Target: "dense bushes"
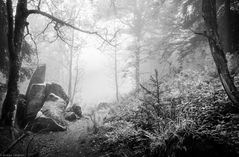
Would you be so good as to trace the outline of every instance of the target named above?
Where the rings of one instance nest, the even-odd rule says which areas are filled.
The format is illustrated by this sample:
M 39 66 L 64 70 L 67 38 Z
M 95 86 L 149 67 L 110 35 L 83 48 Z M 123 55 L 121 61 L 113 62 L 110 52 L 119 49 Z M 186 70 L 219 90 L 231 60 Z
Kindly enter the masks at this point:
M 235 156 L 236 148 L 239 148 L 239 137 L 238 133 L 239 125 L 239 117 L 236 110 L 232 108 L 231 104 L 228 100 L 218 79 L 213 78 L 209 78 L 199 73 L 192 71 L 184 71 L 177 75 L 176 78 L 170 81 L 159 81 L 157 70 L 149 82 L 142 85 L 142 89 L 139 93 L 130 95 L 118 103 L 114 103 L 113 111 L 109 119 L 107 119 L 94 139 L 96 146 L 99 142 L 98 149 L 105 152 L 110 156 L 163 156 L 167 157 L 182 156 Z M 226 150 L 221 148 L 228 148 Z

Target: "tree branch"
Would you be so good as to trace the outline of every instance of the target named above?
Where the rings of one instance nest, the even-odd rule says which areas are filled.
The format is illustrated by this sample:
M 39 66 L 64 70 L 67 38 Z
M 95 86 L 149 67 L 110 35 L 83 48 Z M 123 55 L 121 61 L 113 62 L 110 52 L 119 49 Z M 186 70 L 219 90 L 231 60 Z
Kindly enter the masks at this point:
M 53 20 L 51 20 L 46 26 L 42 32 L 37 35 L 37 37 L 40 36 L 40 35 L 45 33 L 45 32 L 48 28 L 53 22 Z
M 28 25 L 26 25 L 27 34 L 23 37 L 25 38 L 28 34 L 30 37 L 30 38 L 32 41 L 35 47 L 35 51 L 37 58 L 37 65 L 39 65 L 39 61 L 38 48 L 37 44 L 34 38 L 33 39 L 33 35 L 30 33 Z
M 109 44 L 110 46 L 114 46 L 111 42 L 106 39 L 101 35 L 98 32 L 94 31 L 90 31 L 81 29 L 62 20 L 58 18 L 47 13 L 40 10 L 28 10 L 28 15 L 33 14 L 38 14 L 46 17 L 54 21 L 63 26 L 67 26 L 78 31 L 83 33 L 95 35 L 97 36 L 105 42 Z
M 20 137 L 11 143 L 7 148 L 7 149 L 2 152 L 2 154 L 6 154 L 9 153 L 10 150 L 19 142 L 29 134 L 27 133 L 23 133 Z
M 212 40 L 215 41 L 214 39 L 207 34 L 207 32 L 197 32 L 191 29 L 189 29 L 190 31 L 197 35 L 200 35 Z
M 38 4 L 37 9 L 40 10 L 41 0 L 39 0 Z

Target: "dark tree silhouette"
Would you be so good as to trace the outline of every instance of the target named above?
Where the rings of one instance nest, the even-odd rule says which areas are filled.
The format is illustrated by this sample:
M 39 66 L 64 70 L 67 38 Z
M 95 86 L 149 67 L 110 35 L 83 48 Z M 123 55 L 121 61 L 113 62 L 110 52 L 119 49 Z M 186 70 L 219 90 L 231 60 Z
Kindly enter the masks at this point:
M 235 106 L 238 107 L 239 103 L 239 93 L 235 85 L 231 76 L 230 75 L 229 71 L 225 54 L 223 50 L 223 47 L 219 37 L 217 21 L 217 17 L 216 0 L 203 0 L 202 3 L 202 8 L 206 29 L 206 34 L 203 34 L 207 37 L 213 58 L 216 65 L 218 71 L 219 77 L 226 92 L 228 96 Z M 228 1 L 230 0 L 225 0 Z

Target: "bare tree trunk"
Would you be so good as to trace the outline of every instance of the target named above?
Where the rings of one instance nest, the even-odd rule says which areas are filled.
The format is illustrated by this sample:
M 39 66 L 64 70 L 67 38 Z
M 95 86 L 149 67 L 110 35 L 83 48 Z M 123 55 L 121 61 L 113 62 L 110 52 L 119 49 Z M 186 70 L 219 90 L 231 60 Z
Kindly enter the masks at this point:
M 118 78 L 118 69 L 117 54 L 117 46 L 115 46 L 114 55 L 114 62 L 115 64 L 114 68 L 115 76 L 115 83 L 116 97 L 117 103 L 119 100 L 119 93 Z
M 77 60 L 77 64 L 76 73 L 74 87 L 71 100 L 72 104 L 74 101 L 74 100 L 77 88 L 77 85 L 79 77 L 79 67 L 78 63 L 79 55 L 78 53 Z
M 155 71 L 155 77 L 156 85 L 157 97 L 157 101 L 159 105 L 160 103 L 160 86 L 158 74 L 158 70 L 156 68 Z
M 72 40 L 70 50 L 70 55 L 69 70 L 69 74 L 68 89 L 68 93 L 70 105 L 72 102 L 72 71 L 73 59 L 73 55 L 74 41 L 74 30 L 72 30 Z
M 5 56 L 9 57 L 8 54 L 8 40 L 7 36 L 8 28 L 7 14 L 6 10 L 6 6 L 3 0 L 0 0 L 0 65 L 3 69 L 7 71 L 8 67 L 8 60 L 7 62 Z M 0 118 L 2 115 L 2 104 L 4 99 L 5 87 L 4 89 L 1 83 L 0 85 L 1 86 L 0 88 L 2 88 L 0 92 Z M 7 75 L 7 72 L 6 73 Z
M 140 87 L 140 49 L 138 46 L 137 49 L 135 53 L 135 60 L 136 58 L 135 63 L 135 75 L 136 87 L 136 91 L 138 91 Z
M 7 94 L 3 104 L 2 115 L 2 119 L 3 123 L 7 126 L 13 126 L 14 120 L 14 114 L 15 108 L 18 102 L 18 96 L 19 92 L 18 89 L 19 71 L 21 66 L 20 55 L 23 37 L 24 37 L 24 30 L 25 30 L 27 14 L 26 15 L 27 9 L 27 0 L 19 0 L 17 4 L 17 7 L 15 19 L 15 26 L 14 28 L 13 15 L 12 2 L 11 0 L 7 0 L 6 5 L 7 3 L 8 23 L 8 38 L 9 60 L 9 74 L 7 88 L 8 86 Z
M 136 43 L 135 60 L 135 74 L 136 88 L 136 92 L 139 91 L 140 87 L 140 61 L 141 47 L 140 42 L 141 44 L 141 38 L 143 26 L 143 21 L 142 16 L 143 16 L 140 9 L 140 1 L 136 0 L 133 2 L 135 3 L 134 14 L 134 28 L 136 39 Z
M 239 104 L 239 93 L 236 87 L 235 86 L 228 69 L 227 62 L 225 55 L 223 51 L 222 45 L 220 41 L 217 29 L 218 29 L 217 23 L 216 4 L 216 0 L 203 0 L 202 3 L 202 7 L 203 15 L 205 23 L 207 36 L 212 55 L 217 68 L 220 79 L 225 90 L 229 98 L 237 108 Z

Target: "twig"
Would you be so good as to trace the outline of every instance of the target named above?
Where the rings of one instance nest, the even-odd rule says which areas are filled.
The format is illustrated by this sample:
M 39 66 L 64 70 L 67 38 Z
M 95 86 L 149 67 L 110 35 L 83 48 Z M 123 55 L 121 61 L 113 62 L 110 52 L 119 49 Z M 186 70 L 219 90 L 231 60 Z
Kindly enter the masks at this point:
M 196 32 L 196 31 L 191 29 L 190 27 L 189 29 L 190 31 L 197 35 L 200 35 L 212 40 L 215 41 L 215 39 L 208 35 L 206 31 L 202 32 Z
M 43 30 L 43 31 L 38 34 L 37 37 L 41 35 L 42 34 L 44 34 L 46 30 L 47 30 L 51 23 L 52 25 L 53 21 L 52 19 L 46 26 Z
M 149 90 L 141 84 L 140 83 L 141 88 L 147 92 L 149 94 L 156 98 L 157 98 L 157 94 L 156 96 L 152 91 Z
M 41 0 L 39 0 L 38 4 L 37 9 L 40 10 Z
M 9 153 L 12 148 L 19 142 L 29 134 L 27 133 L 23 133 L 19 138 L 14 141 L 8 146 L 6 150 L 5 150 L 0 154 L 5 154 Z
M 28 154 L 29 150 L 30 144 L 37 135 L 47 130 L 48 128 L 49 130 L 48 126 L 47 128 L 43 129 L 36 133 L 35 132 L 35 136 L 34 134 L 33 136 L 30 140 L 27 146 L 25 153 L 25 157 L 29 157 L 33 155 L 29 154 L 31 155 Z M 34 152 L 33 156 L 35 154 Z

